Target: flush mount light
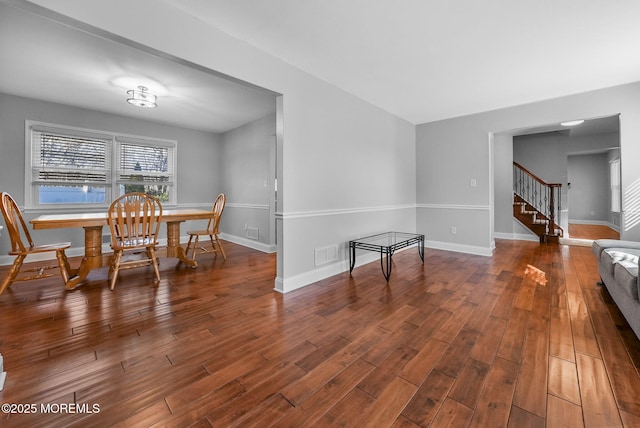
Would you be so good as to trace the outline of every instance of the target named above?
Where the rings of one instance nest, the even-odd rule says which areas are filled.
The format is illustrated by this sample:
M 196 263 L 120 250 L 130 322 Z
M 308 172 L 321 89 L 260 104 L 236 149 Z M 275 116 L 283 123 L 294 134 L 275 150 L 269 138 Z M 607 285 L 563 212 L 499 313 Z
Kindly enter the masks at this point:
M 583 121 L 585 120 L 574 120 L 572 121 L 562 122 L 561 125 L 567 127 L 579 125 L 585 122 Z
M 149 89 L 143 86 L 138 86 L 138 89 L 129 90 L 127 93 L 130 97 L 126 101 L 131 104 L 139 107 L 152 108 L 157 107 L 157 99 L 156 95 L 147 92 Z

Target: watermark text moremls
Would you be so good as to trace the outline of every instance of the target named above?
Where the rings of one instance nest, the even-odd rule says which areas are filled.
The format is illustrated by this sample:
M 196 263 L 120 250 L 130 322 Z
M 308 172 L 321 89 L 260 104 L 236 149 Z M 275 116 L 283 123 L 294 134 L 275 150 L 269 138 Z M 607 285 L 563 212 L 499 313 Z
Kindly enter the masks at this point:
M 41 403 L 40 406 L 40 413 L 52 413 L 72 414 L 74 413 L 87 414 L 100 413 L 100 405 L 96 403 L 92 404 L 86 403 Z

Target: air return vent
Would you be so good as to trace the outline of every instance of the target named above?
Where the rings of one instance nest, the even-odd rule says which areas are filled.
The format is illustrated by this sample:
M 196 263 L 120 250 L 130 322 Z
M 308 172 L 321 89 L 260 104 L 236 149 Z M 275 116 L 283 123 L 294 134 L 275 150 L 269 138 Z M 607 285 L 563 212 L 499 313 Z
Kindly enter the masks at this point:
M 330 245 L 332 246 L 323 247 L 315 249 L 315 265 L 318 266 L 326 264 L 333 262 L 337 260 L 338 254 L 337 245 Z
M 247 238 L 255 240 L 259 240 L 259 228 L 257 227 L 247 227 L 246 231 L 247 235 Z

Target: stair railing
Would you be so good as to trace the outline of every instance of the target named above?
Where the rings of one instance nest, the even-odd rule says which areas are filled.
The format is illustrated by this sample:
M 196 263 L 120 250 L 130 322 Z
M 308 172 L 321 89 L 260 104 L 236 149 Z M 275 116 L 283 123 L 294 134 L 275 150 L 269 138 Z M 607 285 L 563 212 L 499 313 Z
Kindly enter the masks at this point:
M 547 229 L 547 235 L 554 236 L 563 235 L 563 229 L 557 225 L 560 223 L 561 203 L 561 190 L 562 184 L 558 183 L 547 183 L 516 162 L 513 162 L 513 181 L 514 193 L 540 213 L 548 220 Z M 555 232 L 559 229 L 559 233 Z

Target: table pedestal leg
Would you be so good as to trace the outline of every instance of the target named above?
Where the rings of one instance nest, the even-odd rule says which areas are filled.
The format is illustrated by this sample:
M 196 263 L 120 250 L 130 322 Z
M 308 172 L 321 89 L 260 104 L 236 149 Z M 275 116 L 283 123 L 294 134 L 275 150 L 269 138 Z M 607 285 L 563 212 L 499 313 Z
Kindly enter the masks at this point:
M 89 272 L 93 269 L 101 267 L 103 264 L 102 249 L 102 226 L 93 226 L 89 227 L 84 227 L 85 233 L 85 254 L 78 269 L 70 271 L 70 277 L 65 285 L 65 289 L 69 290 L 73 289 L 86 278 Z
M 173 257 L 178 258 L 182 262 L 192 267 L 196 267 L 198 263 L 194 260 L 188 259 L 185 253 L 184 249 L 180 244 L 180 225 L 181 221 L 172 221 L 167 223 L 167 246 L 166 257 Z

